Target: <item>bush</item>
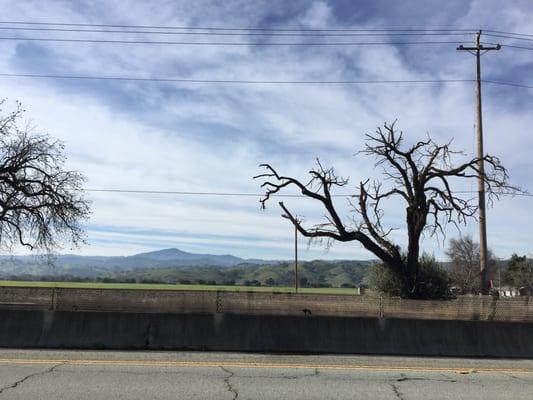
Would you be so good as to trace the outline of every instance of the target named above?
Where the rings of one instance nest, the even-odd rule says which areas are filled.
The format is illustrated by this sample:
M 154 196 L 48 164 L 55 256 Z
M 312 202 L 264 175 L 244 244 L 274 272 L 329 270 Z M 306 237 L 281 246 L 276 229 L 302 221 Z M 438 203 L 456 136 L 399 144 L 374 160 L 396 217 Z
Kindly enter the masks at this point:
M 260 281 L 253 279 L 255 280 L 245 280 L 244 282 L 244 286 L 252 286 L 257 287 L 261 286 L 261 282 L 258 282 Z
M 157 284 L 161 282 L 155 279 L 149 278 L 142 278 L 141 281 L 142 284 Z
M 508 284 L 512 285 L 518 288 L 521 287 L 533 287 L 533 263 L 530 259 L 529 261 L 525 255 L 521 257 L 515 254 L 513 254 L 510 259 L 508 264 L 508 268 L 504 275 L 504 281 Z
M 266 279 L 264 284 L 266 285 L 264 286 L 270 286 L 268 287 L 277 286 L 277 282 L 272 278 L 271 277 Z
M 439 265 L 435 258 L 431 256 L 423 255 L 419 262 L 419 268 L 416 283 L 418 287 L 419 298 L 428 299 L 444 299 L 452 297 L 449 287 L 451 282 L 447 271 Z M 392 270 L 383 264 L 374 264 L 370 268 L 367 280 L 370 287 L 379 292 L 391 296 L 398 296 L 404 298 L 412 298 L 410 291 L 411 287 L 404 278 L 397 272 Z
M 342 288 L 355 288 L 355 285 L 351 283 L 343 283 L 339 286 Z
M 419 277 L 418 282 L 421 287 L 421 292 L 424 293 L 427 299 L 445 299 L 451 297 L 450 289 L 451 280 L 447 271 L 436 261 L 434 257 L 423 256 L 420 262 Z
M 304 287 L 309 287 L 309 282 L 308 278 L 304 277 L 301 277 L 299 280 L 299 286 L 303 288 Z
M 366 279 L 370 288 L 381 293 L 391 296 L 401 296 L 403 292 L 402 286 L 403 286 L 401 278 L 390 269 L 383 264 L 373 264 L 369 269 Z

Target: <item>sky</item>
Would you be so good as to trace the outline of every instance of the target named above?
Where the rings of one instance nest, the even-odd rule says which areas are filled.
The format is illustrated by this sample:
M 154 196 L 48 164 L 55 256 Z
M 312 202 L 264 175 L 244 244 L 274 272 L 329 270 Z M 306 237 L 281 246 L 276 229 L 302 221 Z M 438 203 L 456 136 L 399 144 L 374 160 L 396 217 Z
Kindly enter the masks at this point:
M 354 193 L 360 180 L 380 176 L 373 159 L 355 153 L 363 147 L 365 134 L 374 132 L 377 126 L 396 120 L 408 143 L 431 136 L 439 144 L 453 140 L 453 147 L 474 156 L 474 87 L 472 82 L 373 84 L 260 84 L 194 83 L 0 77 L 0 98 L 7 98 L 8 109 L 17 99 L 25 105 L 25 118 L 36 132 L 45 132 L 65 142 L 68 169 L 81 171 L 87 178 L 86 189 L 251 193 L 258 196 L 203 196 L 131 193 L 88 192 L 93 214 L 85 226 L 88 244 L 76 249 L 59 250 L 87 255 L 125 255 L 171 247 L 196 253 L 231 254 L 246 258 L 289 259 L 293 253 L 293 229 L 273 200 L 263 212 L 259 205 L 260 183 L 251 177 L 262 172 L 258 165 L 267 162 L 284 174 L 304 179 L 317 158 L 351 180 L 338 194 Z M 44 31 L 18 31 L 3 29 L 0 35 L 0 74 L 28 74 L 217 80 L 467 80 L 475 78 L 475 57 L 455 50 L 458 44 L 472 45 L 473 35 L 401 37 L 394 40 L 450 41 L 439 45 L 321 46 L 268 46 L 253 43 L 308 41 L 391 41 L 380 37 L 299 38 L 295 37 L 206 37 L 157 34 Z M 529 1 L 469 0 L 432 1 L 266 0 L 119 1 L 0 0 L 1 22 L 40 22 L 51 23 L 273 29 L 484 29 L 532 34 L 533 3 Z M 510 172 L 511 182 L 533 193 L 532 162 L 533 89 L 483 84 L 483 116 L 486 153 L 498 156 Z M 503 258 L 515 253 L 533 255 L 529 231 L 533 223 L 533 197 L 503 197 L 488 210 L 488 242 L 495 255 Z M 506 47 L 482 56 L 483 79 L 532 85 L 533 51 Z M 301 259 L 327 258 L 371 259 L 376 258 L 357 243 L 334 244 L 329 250 L 299 238 Z M 246 45 L 132 44 L 4 40 L 8 37 L 132 40 L 143 41 L 207 41 L 251 43 Z M 392 201 L 385 209 L 384 224 L 395 229 L 392 237 L 401 245 L 405 245 L 404 205 Z M 309 224 L 320 220 L 324 213 L 319 206 L 303 198 L 285 199 L 286 205 Z M 447 240 L 424 237 L 423 250 L 443 259 Z M 487 42 L 533 47 L 533 42 L 483 36 Z M 339 209 L 348 222 L 353 215 L 344 197 L 334 198 Z M 461 227 L 461 234 L 479 235 L 475 220 Z M 475 190 L 475 182 L 466 182 L 459 189 Z M 457 229 L 449 227 L 446 238 L 459 236 Z M 24 26 L 0 22 L 0 28 Z

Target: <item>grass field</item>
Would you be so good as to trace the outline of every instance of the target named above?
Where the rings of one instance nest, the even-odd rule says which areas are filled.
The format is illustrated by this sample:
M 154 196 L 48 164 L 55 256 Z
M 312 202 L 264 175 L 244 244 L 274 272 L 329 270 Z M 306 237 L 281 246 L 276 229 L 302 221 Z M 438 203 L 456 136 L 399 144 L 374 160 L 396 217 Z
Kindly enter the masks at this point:
M 153 284 L 106 283 L 88 282 L 52 282 L 30 281 L 0 281 L 0 287 L 42 287 L 71 288 L 106 289 L 123 289 L 146 290 L 187 290 L 218 291 L 257 292 L 290 293 L 294 293 L 295 289 L 291 287 L 266 287 L 210 285 Z M 357 289 L 349 288 L 300 288 L 299 293 L 330 294 L 355 295 Z

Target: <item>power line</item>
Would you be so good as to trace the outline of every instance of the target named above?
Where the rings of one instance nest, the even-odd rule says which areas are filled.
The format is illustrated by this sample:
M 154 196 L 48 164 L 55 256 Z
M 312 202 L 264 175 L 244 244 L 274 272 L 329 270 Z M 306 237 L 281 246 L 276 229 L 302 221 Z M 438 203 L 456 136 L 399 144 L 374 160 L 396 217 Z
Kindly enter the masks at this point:
M 100 189 L 88 188 L 90 189 L 83 189 L 88 192 L 120 193 L 154 194 L 175 195 L 209 196 L 245 197 L 259 197 L 264 196 L 264 193 L 222 192 L 211 192 L 203 191 L 205 192 L 189 191 L 171 191 L 149 190 L 127 189 Z M 496 192 L 495 194 L 499 196 L 518 196 L 533 197 L 533 194 L 526 192 L 511 193 L 503 192 Z M 273 194 L 272 197 L 302 198 L 306 196 L 300 194 Z M 464 194 L 476 194 L 477 191 L 470 190 L 466 191 L 452 191 L 453 193 Z M 353 197 L 355 194 L 332 194 L 333 197 Z
M 108 189 L 84 189 L 85 191 L 90 192 L 122 193 L 152 194 L 179 195 L 207 196 L 217 196 L 240 197 L 259 197 L 264 196 L 264 194 L 250 193 L 218 192 L 205 192 L 183 191 L 166 191 L 150 190 Z M 303 197 L 303 195 L 276 194 L 277 197 Z
M 533 38 L 525 37 L 517 37 L 508 35 L 498 34 L 483 33 L 484 36 L 493 37 L 504 38 L 508 38 L 516 40 L 531 41 L 533 41 Z
M 518 49 L 529 50 L 533 50 L 533 47 L 529 47 L 525 46 L 515 45 L 505 43 L 501 43 L 483 42 L 479 42 L 483 45 L 494 46 L 498 46 L 498 45 L 502 47 Z
M 444 29 L 440 28 L 430 29 L 403 28 L 397 29 L 392 28 L 380 29 L 356 29 L 348 28 L 322 29 L 300 28 L 254 28 L 232 27 L 201 27 L 179 26 L 109 24 L 68 23 L 48 22 L 14 21 L 0 21 L 1 25 L 28 25 L 13 27 L 0 27 L 3 30 L 55 31 L 60 32 L 86 32 L 105 33 L 180 34 L 217 35 L 240 36 L 245 34 L 234 32 L 260 32 L 259 35 L 280 36 L 293 36 L 286 33 L 296 33 L 296 36 L 306 36 L 305 33 L 316 33 L 321 35 L 312 34 L 307 36 L 327 36 L 327 32 L 332 32 L 331 36 L 390 36 L 433 35 L 438 36 L 453 35 L 465 35 L 475 33 L 479 29 L 452 28 Z M 528 40 L 525 38 L 533 38 L 533 34 L 527 34 L 495 30 L 482 30 L 485 36 L 508 38 L 522 40 Z M 130 30 L 109 31 L 111 30 L 52 28 L 57 26 L 68 27 L 103 28 L 121 28 Z M 167 32 L 154 32 L 153 29 L 165 29 Z M 180 30 L 186 32 L 169 32 L 168 30 Z M 134 31 L 130 29 L 143 29 L 140 31 Z M 199 33 L 193 31 L 209 31 Z M 275 33 L 283 33 L 278 35 Z
M 59 79 L 103 80 L 134 81 L 139 81 L 179 83 L 213 83 L 246 84 L 340 84 L 385 84 L 408 83 L 458 83 L 473 82 L 473 79 L 448 79 L 404 80 L 239 80 L 217 79 L 199 79 L 177 78 L 165 78 L 117 77 L 91 76 L 63 75 L 31 74 L 22 74 L 0 73 L 0 77 L 42 78 Z
M 392 32 L 385 33 L 383 32 L 368 32 L 364 33 L 360 32 L 336 32 L 332 33 L 314 32 L 284 32 L 246 32 L 240 31 L 236 32 L 218 31 L 206 31 L 202 32 L 194 31 L 167 31 L 127 30 L 93 29 L 54 28 L 30 27 L 10 27 L 0 26 L 0 30 L 33 31 L 60 32 L 95 33 L 116 33 L 139 34 L 174 35 L 214 36 L 271 36 L 294 37 L 375 37 L 408 36 L 465 36 L 470 34 L 470 32 L 451 32 L 447 33 L 431 32 L 400 32 L 396 33 Z
M 136 44 L 159 45 L 202 45 L 225 46 L 365 46 L 388 45 L 433 45 L 456 44 L 456 41 L 406 41 L 384 42 L 201 42 L 179 41 L 159 41 L 137 40 L 101 39 L 82 39 L 60 38 L 46 38 L 24 37 L 0 37 L 0 40 L 25 41 L 52 42 L 94 43 L 119 44 Z
M 532 37 L 533 39 L 533 34 L 529 34 L 515 33 L 506 31 L 490 30 L 483 30 L 483 34 L 487 33 L 486 32 L 498 34 L 511 35 L 515 36 Z
M 200 27 L 178 26 L 139 25 L 101 24 L 73 23 L 42 22 L 14 21 L 0 21 L 0 24 L 12 24 L 37 26 L 61 26 L 84 27 L 126 28 L 137 29 L 160 29 L 183 30 L 202 30 L 225 31 L 255 31 L 278 32 L 455 32 L 474 33 L 476 29 L 422 29 L 409 28 L 405 29 L 396 29 L 392 28 L 380 29 L 358 29 L 346 28 L 324 29 L 298 28 L 265 28 L 227 27 Z
M 501 44 L 502 47 L 513 48 L 518 49 L 529 50 L 533 50 L 533 47 L 520 46 L 507 44 Z
M 482 82 L 491 84 L 509 86 L 523 88 L 533 89 L 533 85 L 528 85 L 510 82 L 496 81 L 483 79 Z
M 472 79 L 424 79 L 402 80 L 241 80 L 219 79 L 199 79 L 177 78 L 159 78 L 155 77 L 151 78 L 133 77 L 117 77 L 69 75 L 28 74 L 4 73 L 0 73 L 0 77 L 32 78 L 53 79 L 80 80 L 104 80 L 153 82 L 170 83 L 209 83 L 232 84 L 319 84 L 323 85 L 328 84 L 340 85 L 347 84 L 397 84 L 426 83 L 430 84 L 435 83 L 470 83 L 475 81 Z M 508 86 L 531 89 L 533 85 L 483 79 L 483 83 Z

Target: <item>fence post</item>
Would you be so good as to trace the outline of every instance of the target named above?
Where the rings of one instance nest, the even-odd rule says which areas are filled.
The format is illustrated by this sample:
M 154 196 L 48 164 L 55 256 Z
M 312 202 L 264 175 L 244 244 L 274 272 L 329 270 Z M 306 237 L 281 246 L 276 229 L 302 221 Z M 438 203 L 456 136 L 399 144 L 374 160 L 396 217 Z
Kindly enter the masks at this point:
M 383 318 L 384 314 L 383 307 L 383 297 L 384 296 L 380 295 L 379 312 L 379 318 Z
M 52 288 L 51 305 L 51 310 L 56 310 L 57 306 L 57 298 L 56 287 L 54 287 Z
M 218 289 L 216 292 L 216 306 L 215 313 L 221 313 L 222 311 L 222 300 L 220 296 L 220 292 Z

